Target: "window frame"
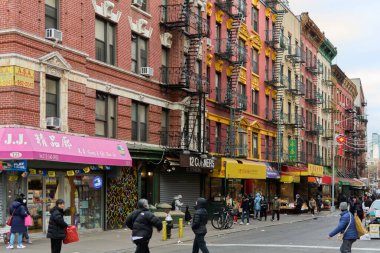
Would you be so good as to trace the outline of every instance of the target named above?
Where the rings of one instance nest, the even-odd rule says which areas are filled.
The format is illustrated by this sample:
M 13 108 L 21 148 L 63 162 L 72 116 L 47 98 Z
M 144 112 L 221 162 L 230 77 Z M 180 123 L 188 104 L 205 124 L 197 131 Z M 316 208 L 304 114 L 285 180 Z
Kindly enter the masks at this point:
M 257 90 L 253 89 L 252 90 L 252 114 L 257 115 L 258 115 L 259 111 L 259 92 Z
M 95 36 L 95 56 L 96 60 L 112 65 L 116 65 L 116 24 L 113 23 L 101 18 L 97 16 L 95 19 L 95 29 L 96 31 L 96 27 L 97 21 L 102 22 L 104 26 L 104 41 L 102 41 L 96 37 L 96 33 Z M 102 57 L 98 57 L 98 44 L 99 44 L 102 43 L 103 45 L 103 49 L 104 51 Z M 111 39 L 108 32 L 112 32 Z M 112 45 L 110 42 L 112 39 Z
M 252 157 L 256 159 L 259 159 L 259 146 L 258 142 L 259 138 L 258 137 L 259 135 L 257 133 L 253 132 L 252 135 Z M 255 149 L 255 145 L 256 143 L 256 147 Z
M 131 70 L 132 72 L 140 75 L 140 71 L 141 67 L 148 67 L 149 65 L 149 41 L 148 39 L 133 32 L 131 36 Z M 142 44 L 145 43 L 145 56 L 141 53 L 142 49 Z M 133 52 L 134 48 L 134 43 L 136 43 L 136 52 Z M 132 62 L 135 62 L 135 67 L 133 70 L 133 66 Z M 145 64 L 143 64 L 144 59 L 145 60 Z M 135 57 L 136 59 L 133 58 Z
M 46 113 L 46 118 L 49 117 L 55 117 L 59 118 L 60 116 L 60 79 L 52 76 L 46 75 L 45 79 L 46 79 L 45 83 L 46 87 L 46 99 L 45 103 Z M 55 85 L 56 93 L 57 94 L 48 93 L 48 89 L 47 88 L 48 84 L 48 80 L 53 81 Z M 55 105 L 55 108 L 56 112 L 55 116 L 51 115 L 48 115 L 48 105 Z M 56 102 L 55 103 L 49 102 L 48 101 L 48 94 L 54 95 L 55 97 Z
M 95 135 L 110 138 L 116 138 L 117 136 L 117 96 L 116 96 L 106 93 L 100 91 L 96 91 L 96 104 L 98 100 L 99 102 L 99 98 L 103 98 L 103 100 L 105 103 L 105 116 L 104 114 L 105 119 L 100 119 L 97 114 L 97 109 L 96 111 L 97 105 L 95 108 Z M 96 124 L 98 122 L 102 122 L 104 126 L 104 135 L 99 134 L 97 133 Z M 110 115 L 111 106 L 113 106 L 113 108 L 114 116 Z M 110 106 L 111 100 L 113 100 L 114 104 Z M 112 120 L 112 127 L 108 126 L 110 125 L 111 118 Z
M 166 108 L 162 108 L 161 121 L 161 137 L 160 142 L 161 140 L 161 145 L 167 146 L 169 143 L 169 137 L 170 119 L 170 110 Z
M 56 6 L 55 8 L 50 5 L 46 3 L 46 0 L 45 1 L 45 29 L 53 28 L 59 30 L 60 26 L 60 2 L 59 0 L 55 0 L 55 4 Z M 54 18 L 55 22 L 55 27 L 47 27 L 47 23 L 46 21 L 48 18 L 53 20 Z M 50 16 L 52 15 L 47 14 L 47 8 L 50 8 L 55 10 L 55 13 L 56 17 Z
M 132 114 L 131 119 L 132 124 L 131 133 L 131 140 L 133 141 L 144 142 L 148 142 L 149 138 L 148 134 L 149 134 L 148 128 L 149 128 L 148 124 L 149 114 L 148 116 L 149 110 L 149 105 L 144 103 L 142 103 L 134 100 L 132 101 L 131 110 Z M 142 123 L 140 118 L 141 116 L 140 108 L 143 107 L 145 111 L 145 139 L 141 138 L 143 137 L 141 133 L 142 129 L 141 130 L 141 125 Z M 136 133 L 134 133 L 134 121 L 133 119 L 135 115 L 136 121 Z M 134 111 L 133 107 L 135 106 L 136 107 L 135 112 L 137 114 L 133 115 Z
M 253 73 L 258 74 L 259 74 L 259 54 L 257 49 L 253 48 L 252 49 L 252 61 L 251 66 L 252 64 L 252 69 L 251 69 Z
M 259 14 L 258 10 L 253 6 L 252 5 L 251 21 L 251 25 L 254 31 L 257 32 L 258 32 L 259 24 L 259 17 L 258 19 Z

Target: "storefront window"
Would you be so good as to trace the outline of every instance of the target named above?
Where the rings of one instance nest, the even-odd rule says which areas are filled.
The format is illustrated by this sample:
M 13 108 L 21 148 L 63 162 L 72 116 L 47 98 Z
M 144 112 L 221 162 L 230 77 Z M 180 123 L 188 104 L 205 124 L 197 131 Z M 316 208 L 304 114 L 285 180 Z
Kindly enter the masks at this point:
M 282 185 L 281 183 L 281 200 L 284 200 L 290 203 L 294 202 L 293 191 L 294 193 L 294 184 L 283 183 Z
M 265 196 L 267 196 L 267 188 L 266 181 L 264 180 L 253 179 L 252 181 L 253 187 L 252 186 L 254 196 L 256 193 L 260 193 Z
M 217 178 L 211 178 L 210 182 L 211 180 L 210 186 L 211 184 L 210 194 L 211 200 L 216 201 L 221 201 L 223 196 L 223 180 L 225 179 Z

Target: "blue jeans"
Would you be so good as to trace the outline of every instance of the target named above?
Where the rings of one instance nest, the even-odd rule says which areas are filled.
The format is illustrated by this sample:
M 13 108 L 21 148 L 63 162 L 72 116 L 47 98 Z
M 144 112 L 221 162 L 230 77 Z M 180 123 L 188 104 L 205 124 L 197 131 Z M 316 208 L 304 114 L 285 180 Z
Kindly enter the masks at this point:
M 249 223 L 249 219 L 250 213 L 249 215 L 249 210 L 243 210 L 242 213 L 242 217 L 241 222 L 245 223 L 244 222 L 246 216 L 247 218 L 247 223 Z
M 14 244 L 15 237 L 16 233 L 11 233 L 9 245 L 13 246 Z M 18 233 L 18 244 L 16 245 L 22 245 L 22 243 L 23 233 Z

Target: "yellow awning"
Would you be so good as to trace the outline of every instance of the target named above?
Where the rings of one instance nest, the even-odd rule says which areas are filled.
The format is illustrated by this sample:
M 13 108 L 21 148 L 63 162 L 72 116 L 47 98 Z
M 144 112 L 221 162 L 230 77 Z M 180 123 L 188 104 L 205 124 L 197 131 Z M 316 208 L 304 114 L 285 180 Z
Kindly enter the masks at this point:
M 281 175 L 280 180 L 280 182 L 285 183 L 300 183 L 300 176 L 290 175 Z
M 324 169 L 324 167 L 319 165 L 312 164 L 308 164 L 307 171 L 301 172 L 301 175 L 304 176 L 310 176 L 323 177 Z
M 266 179 L 266 164 L 264 163 L 246 160 L 244 159 L 239 159 L 221 158 L 216 164 L 215 168 L 211 174 L 211 177 L 222 178 L 250 179 Z M 226 175 L 227 172 L 227 177 Z

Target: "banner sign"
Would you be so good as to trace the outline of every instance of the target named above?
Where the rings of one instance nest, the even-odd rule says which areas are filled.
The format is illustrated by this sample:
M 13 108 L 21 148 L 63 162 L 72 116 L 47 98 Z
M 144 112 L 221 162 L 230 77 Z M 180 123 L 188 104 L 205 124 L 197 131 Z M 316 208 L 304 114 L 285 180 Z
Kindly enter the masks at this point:
M 289 142 L 289 151 L 288 149 L 289 155 L 289 161 L 291 161 L 296 162 L 297 158 L 297 143 L 295 139 L 290 139 Z

